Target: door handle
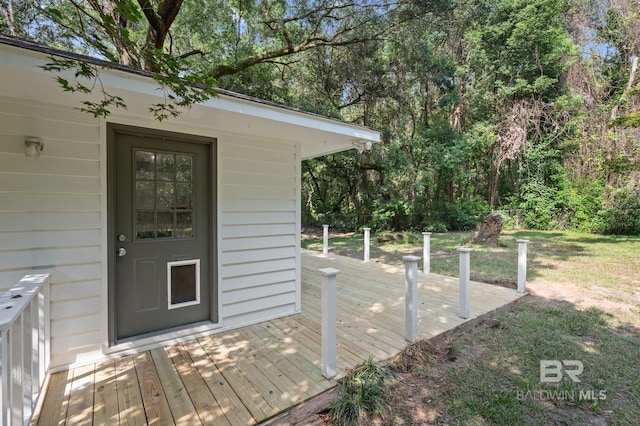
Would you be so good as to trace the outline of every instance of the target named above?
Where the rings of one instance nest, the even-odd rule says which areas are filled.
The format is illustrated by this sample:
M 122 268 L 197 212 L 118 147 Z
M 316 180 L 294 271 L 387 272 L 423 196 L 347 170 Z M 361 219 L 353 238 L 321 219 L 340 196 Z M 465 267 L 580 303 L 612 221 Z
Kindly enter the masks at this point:
M 126 249 L 121 247 L 122 248 L 118 248 L 117 252 L 117 256 L 120 257 L 122 257 L 126 255 Z

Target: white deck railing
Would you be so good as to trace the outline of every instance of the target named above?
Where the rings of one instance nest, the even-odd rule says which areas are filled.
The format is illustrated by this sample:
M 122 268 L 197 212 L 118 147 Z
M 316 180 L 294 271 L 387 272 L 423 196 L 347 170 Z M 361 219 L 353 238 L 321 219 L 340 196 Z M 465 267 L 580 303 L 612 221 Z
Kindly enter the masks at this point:
M 7 292 L 0 294 L 0 371 L 1 383 L 0 392 L 1 410 L 0 425 L 5 426 L 27 425 L 31 418 L 43 385 L 49 363 L 49 286 L 51 271 L 43 270 L 26 275 Z

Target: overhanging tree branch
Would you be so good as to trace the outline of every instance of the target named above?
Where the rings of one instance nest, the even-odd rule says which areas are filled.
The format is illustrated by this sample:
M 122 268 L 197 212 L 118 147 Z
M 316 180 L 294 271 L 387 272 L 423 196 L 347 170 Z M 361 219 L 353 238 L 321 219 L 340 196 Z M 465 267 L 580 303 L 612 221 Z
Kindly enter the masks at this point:
M 308 43 L 299 44 L 295 46 L 281 48 L 255 55 L 230 65 L 221 65 L 213 68 L 207 75 L 217 79 L 223 76 L 228 75 L 235 74 L 245 70 L 259 63 L 265 62 L 273 59 L 299 53 L 322 46 L 344 46 L 352 44 L 359 43 L 372 40 L 368 37 L 357 38 L 341 41 L 332 41 L 318 38 Z

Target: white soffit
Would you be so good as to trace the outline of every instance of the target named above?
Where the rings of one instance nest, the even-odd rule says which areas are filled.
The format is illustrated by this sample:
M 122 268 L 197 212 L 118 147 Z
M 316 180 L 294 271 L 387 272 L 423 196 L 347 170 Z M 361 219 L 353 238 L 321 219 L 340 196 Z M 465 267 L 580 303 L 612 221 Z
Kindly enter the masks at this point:
M 184 124 L 192 124 L 202 128 L 211 128 L 213 137 L 219 131 L 301 143 L 301 159 L 311 158 L 354 148 L 353 141 L 363 141 L 380 142 L 380 133 L 375 130 L 296 110 L 224 91 L 218 96 L 200 105 L 195 105 L 177 118 L 168 118 Z M 4 95 L 55 104 L 63 104 L 75 107 L 86 97 L 62 92 L 55 80 L 55 74 L 46 72 L 38 67 L 48 62 L 49 54 L 18 47 L 0 44 L 0 86 Z M 146 113 L 149 105 L 160 101 L 162 97 L 157 85 L 151 78 L 120 70 L 103 70 L 100 76 L 101 82 L 109 93 L 123 97 L 128 107 L 127 111 L 134 115 Z M 73 78 L 69 72 L 65 77 Z

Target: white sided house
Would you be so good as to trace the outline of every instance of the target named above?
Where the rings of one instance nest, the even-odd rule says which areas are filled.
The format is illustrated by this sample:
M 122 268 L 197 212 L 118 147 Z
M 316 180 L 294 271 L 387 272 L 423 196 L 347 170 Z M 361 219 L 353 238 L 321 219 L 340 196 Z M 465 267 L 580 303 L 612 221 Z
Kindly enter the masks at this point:
M 152 77 L 87 58 L 80 58 L 98 66 L 105 91 L 123 98 L 128 109 L 112 109 L 108 118 L 96 118 L 79 110 L 83 96 L 63 92 L 55 80 L 56 75 L 40 68 L 53 56 L 65 58 L 71 55 L 0 35 L 0 294 L 37 269 L 51 270 L 48 327 L 52 370 L 57 370 L 178 339 L 220 331 L 301 312 L 300 218 L 301 214 L 301 161 L 381 139 L 376 131 L 223 91 L 215 98 L 194 107 L 175 118 L 157 122 L 148 111 L 149 106 L 164 99 Z M 99 100 L 100 82 L 91 96 Z

